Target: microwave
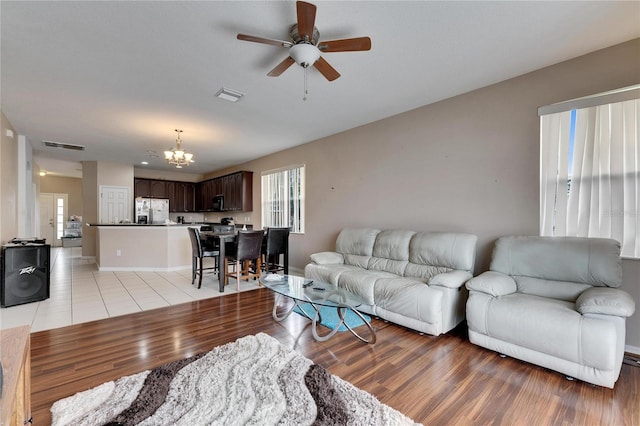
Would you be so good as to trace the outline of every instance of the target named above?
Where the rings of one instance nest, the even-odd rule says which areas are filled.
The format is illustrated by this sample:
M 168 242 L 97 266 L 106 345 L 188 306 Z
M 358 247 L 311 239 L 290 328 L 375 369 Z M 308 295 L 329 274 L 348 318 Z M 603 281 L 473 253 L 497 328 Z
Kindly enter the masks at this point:
M 222 195 L 217 195 L 213 197 L 213 211 L 216 212 L 222 212 L 224 208 L 224 196 Z

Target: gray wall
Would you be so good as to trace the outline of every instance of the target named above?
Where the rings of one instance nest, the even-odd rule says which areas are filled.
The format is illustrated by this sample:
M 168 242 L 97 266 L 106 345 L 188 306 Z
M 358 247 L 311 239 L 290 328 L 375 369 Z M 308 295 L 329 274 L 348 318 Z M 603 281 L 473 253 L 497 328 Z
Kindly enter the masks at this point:
M 447 230 L 473 232 L 479 236 L 476 274 L 487 268 L 493 243 L 498 236 L 512 234 L 537 235 L 539 226 L 539 119 L 536 108 L 544 105 L 640 83 L 640 38 L 525 75 L 250 162 L 235 168 L 255 171 L 253 224 L 260 224 L 260 172 L 292 164 L 305 163 L 307 173 L 306 234 L 291 236 L 292 253 L 290 261 L 293 267 L 303 268 L 312 252 L 334 249 L 336 236 L 342 227 L 351 226 L 424 230 Z M 624 260 L 624 288 L 634 296 L 640 312 L 640 260 Z M 628 323 L 627 344 L 640 349 L 640 313 L 636 313 Z

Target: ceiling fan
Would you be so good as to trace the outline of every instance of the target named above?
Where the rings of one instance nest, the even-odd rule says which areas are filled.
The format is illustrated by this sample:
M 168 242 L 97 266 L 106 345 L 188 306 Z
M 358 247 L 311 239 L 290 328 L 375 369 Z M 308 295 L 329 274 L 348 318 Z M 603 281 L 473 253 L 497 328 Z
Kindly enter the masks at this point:
M 266 75 L 273 77 L 279 76 L 292 65 L 296 63 L 306 70 L 313 65 L 327 80 L 332 81 L 341 76 L 325 59 L 321 57 L 321 53 L 371 50 L 371 41 L 369 37 L 363 37 L 326 41 L 319 41 L 319 32 L 315 25 L 316 6 L 303 1 L 296 1 L 297 23 L 290 28 L 290 36 L 293 41 L 285 41 L 242 34 L 237 34 L 237 39 L 247 41 L 273 45 L 289 49 L 289 55 Z

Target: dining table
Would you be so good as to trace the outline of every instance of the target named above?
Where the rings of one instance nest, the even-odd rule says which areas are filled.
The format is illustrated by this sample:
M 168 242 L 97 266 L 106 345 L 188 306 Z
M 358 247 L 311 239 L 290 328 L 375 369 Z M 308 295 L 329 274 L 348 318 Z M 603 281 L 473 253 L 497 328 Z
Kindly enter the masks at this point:
M 224 292 L 224 285 L 227 272 L 224 267 L 224 263 L 226 252 L 225 248 L 226 244 L 235 242 L 237 236 L 237 232 L 226 232 L 204 231 L 200 231 L 200 236 L 204 246 L 210 246 L 219 247 L 218 251 L 219 253 L 217 262 L 218 268 L 219 290 L 220 292 Z
M 219 253 L 218 256 L 218 269 L 219 291 L 224 293 L 224 284 L 226 280 L 226 275 L 227 271 L 224 267 L 224 263 L 226 252 L 226 243 L 235 243 L 239 229 L 234 232 L 200 231 L 200 237 L 204 246 L 214 247 L 218 248 Z M 284 263 L 288 266 L 288 244 L 285 249 L 284 259 Z M 287 266 L 286 271 L 288 272 L 288 268 Z M 265 231 L 265 237 L 266 235 L 266 229 Z

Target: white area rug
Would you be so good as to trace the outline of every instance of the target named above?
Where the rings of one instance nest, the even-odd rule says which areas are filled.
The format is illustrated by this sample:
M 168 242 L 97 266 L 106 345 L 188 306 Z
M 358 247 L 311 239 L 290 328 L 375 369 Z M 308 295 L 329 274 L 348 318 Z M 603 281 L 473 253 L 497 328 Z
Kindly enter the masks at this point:
M 152 370 L 121 378 L 58 401 L 51 408 L 53 425 L 277 425 L 414 425 L 413 421 L 397 411 L 379 402 L 376 398 L 328 372 L 324 369 L 266 334 L 261 333 L 254 336 L 247 336 L 203 354 L 167 364 Z

